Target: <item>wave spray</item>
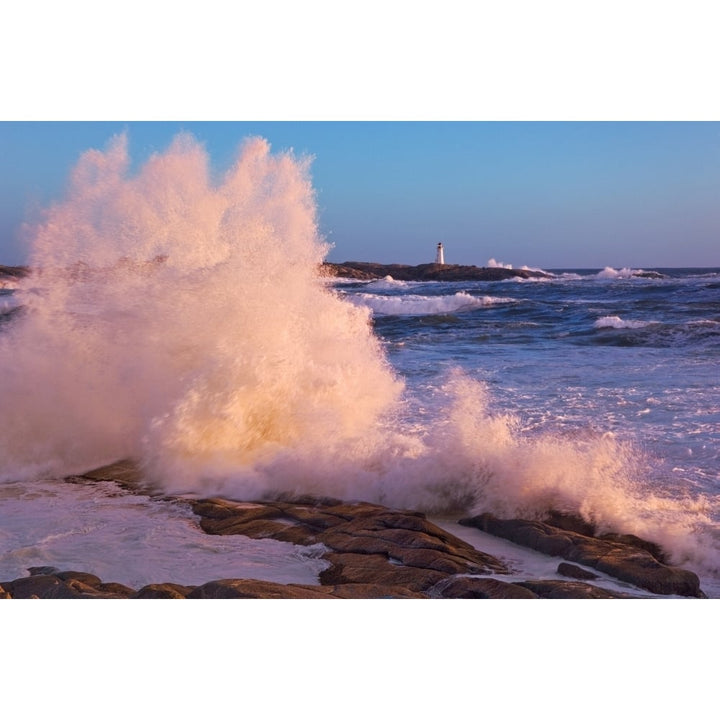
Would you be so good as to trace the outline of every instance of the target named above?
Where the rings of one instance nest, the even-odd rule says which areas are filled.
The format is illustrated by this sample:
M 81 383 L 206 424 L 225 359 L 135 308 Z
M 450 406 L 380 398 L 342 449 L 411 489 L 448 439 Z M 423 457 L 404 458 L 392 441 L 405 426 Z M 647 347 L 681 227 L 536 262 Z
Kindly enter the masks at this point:
M 65 199 L 50 208 L 32 232 L 31 272 L 18 291 L 24 311 L 0 333 L 0 369 L 3 379 L 3 411 L 0 415 L 0 477 L 6 479 L 68 475 L 130 456 L 140 463 L 149 479 L 170 492 L 225 495 L 250 501 L 286 492 L 324 494 L 434 512 L 487 510 L 506 516 L 538 517 L 551 508 L 575 512 L 609 529 L 641 533 L 667 545 L 678 559 L 710 560 L 690 535 L 697 524 L 707 523 L 706 507 L 655 497 L 642 485 L 635 451 L 609 436 L 576 438 L 524 433 L 517 417 L 493 412 L 486 388 L 455 371 L 426 397 L 413 396 L 395 375 L 371 326 L 369 309 L 356 306 L 333 291 L 318 269 L 328 249 L 319 233 L 308 161 L 286 153 L 273 154 L 264 139 L 246 140 L 233 166 L 220 181 L 212 181 L 205 150 L 191 137 L 182 135 L 165 152 L 152 156 L 137 173 L 131 173 L 125 136 L 113 139 L 105 151 L 86 151 L 73 171 Z

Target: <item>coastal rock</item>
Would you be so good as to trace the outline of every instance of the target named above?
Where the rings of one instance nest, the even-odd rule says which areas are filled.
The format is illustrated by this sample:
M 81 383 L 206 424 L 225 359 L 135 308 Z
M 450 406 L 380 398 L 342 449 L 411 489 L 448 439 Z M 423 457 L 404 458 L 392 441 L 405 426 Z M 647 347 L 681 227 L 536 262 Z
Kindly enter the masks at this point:
M 28 568 L 29 576 L 42 575 L 51 575 L 60 572 L 58 568 L 51 566 L 36 566 Z
M 78 599 L 84 597 L 83 592 L 69 586 L 57 577 L 50 575 L 37 575 L 2 583 L 5 590 L 13 599 Z
M 667 556 L 660 546 L 655 543 L 645 540 L 631 534 L 621 534 L 607 533 L 599 536 L 600 539 L 616 542 L 638 548 L 646 551 L 652 555 L 659 562 L 667 565 L 669 561 Z
M 399 264 L 384 264 L 365 262 L 349 261 L 341 264 L 323 263 L 321 273 L 328 276 L 362 280 L 380 279 L 390 276 L 396 280 L 409 281 L 498 281 L 516 278 L 526 279 L 533 278 L 549 278 L 554 276 L 542 271 L 499 267 L 484 267 L 431 263 L 414 266 Z
M 11 599 L 12 597 L 9 592 L 8 592 L 4 589 L 2 585 L 0 585 L 0 599 Z
M 89 587 L 98 587 L 103 582 L 100 578 L 92 574 L 83 572 L 68 570 L 70 571 L 61 571 L 52 573 L 58 578 L 66 582 L 75 581 L 80 582 Z
M 173 583 L 161 583 L 159 584 L 150 584 L 145 586 L 135 593 L 134 590 L 131 596 L 135 599 L 185 599 L 196 587 L 189 587 Z
M 588 583 L 554 580 L 535 580 L 515 583 L 520 587 L 528 589 L 542 599 L 604 599 L 623 598 L 628 599 L 636 597 L 628 594 L 612 592 Z
M 5 590 L 13 599 L 124 599 L 134 594 L 136 590 L 117 583 L 104 583 L 95 575 L 78 571 L 59 571 L 55 568 L 45 566 L 28 569 L 33 572 L 30 576 L 3 583 Z
M 557 569 L 557 573 L 561 575 L 579 580 L 593 580 L 598 578 L 599 576 L 573 564 L 567 563 L 560 563 Z
M 112 582 L 102 583 L 96 587 L 97 591 L 109 596 L 119 599 L 128 598 L 134 595 L 136 591 L 134 589 L 120 583 Z
M 577 515 L 569 513 L 556 511 L 550 511 L 544 521 L 547 524 L 560 529 L 573 532 L 590 537 L 594 537 L 597 530 L 596 526 Z
M 461 524 L 476 527 L 484 531 L 551 556 L 560 556 L 567 560 L 590 567 L 659 595 L 679 595 L 693 597 L 704 597 L 699 585 L 699 578 L 692 572 L 662 564 L 647 550 L 618 541 L 591 537 L 567 530 L 563 530 L 543 522 L 517 519 L 501 520 L 490 514 L 486 513 L 462 520 Z
M 439 597 L 457 599 L 534 599 L 539 596 L 530 590 L 515 583 L 511 583 L 490 578 L 482 578 L 461 576 L 452 578 L 448 581 L 438 585 L 432 592 Z
M 331 563 L 331 567 L 322 571 L 319 576 L 322 585 L 331 585 L 353 583 L 384 585 L 398 585 L 413 591 L 425 591 L 448 576 L 442 572 L 414 567 L 409 567 L 391 561 L 387 558 L 379 554 L 341 553 L 329 553 L 322 557 Z
M 332 595 L 321 588 L 313 586 L 293 585 L 285 585 L 267 581 L 243 579 L 223 579 L 206 583 L 196 588 L 187 595 L 188 599 L 227 599 L 232 598 L 243 599 L 331 599 Z
M 341 599 L 427 599 L 428 595 L 421 592 L 416 592 L 402 586 L 394 585 L 384 585 L 376 583 L 367 584 L 359 583 L 351 583 L 332 586 L 322 586 L 333 597 Z
M 10 278 L 21 279 L 27 276 L 31 270 L 26 266 L 12 266 L 0 265 L 0 279 Z
M 614 593 L 582 581 L 598 577 L 573 563 L 587 566 L 659 595 L 684 595 L 704 598 L 696 574 L 666 565 L 661 547 L 631 535 L 606 534 L 595 538 L 596 528 L 578 516 L 556 512 L 548 514 L 547 521 L 501 520 L 487 513 L 459 521 L 569 562 L 558 565 L 558 573 L 578 582 L 545 579 L 511 582 L 487 576 L 510 574 L 505 564 L 429 521 L 423 513 L 391 509 L 367 502 L 343 501 L 326 497 L 279 497 L 272 501 L 242 502 L 221 498 L 190 500 L 155 494 L 153 499 L 186 504 L 195 511 L 200 527 L 209 534 L 229 535 L 242 534 L 252 537 L 267 538 L 308 546 L 329 565 L 319 573 L 319 585 L 281 584 L 253 579 L 217 579 L 197 587 L 168 582 L 147 585 L 137 590 L 118 583 L 104 582 L 92 573 L 41 566 L 28 569 L 31 576 L 1 583 L 0 598 L 131 598 L 144 599 L 223 598 L 529 598 L 541 597 L 586 598 L 633 597 L 619 592 Z M 141 474 L 132 461 L 124 461 L 72 478 L 68 482 L 115 482 L 122 486 L 120 492 L 145 492 Z
M 227 500 L 211 498 L 193 503 L 193 510 L 201 516 L 200 525 L 207 532 L 214 534 L 241 534 L 257 538 L 261 537 L 307 545 L 321 544 L 330 550 L 322 557 L 332 566 L 319 574 L 322 585 L 354 584 L 403 587 L 412 592 L 423 592 L 444 578 L 457 574 L 507 573 L 506 566 L 495 558 L 478 550 L 432 523 L 421 513 L 390 510 L 382 506 L 364 502 L 350 503 L 323 497 L 321 502 L 304 503 L 279 501 L 266 503 L 233 503 Z

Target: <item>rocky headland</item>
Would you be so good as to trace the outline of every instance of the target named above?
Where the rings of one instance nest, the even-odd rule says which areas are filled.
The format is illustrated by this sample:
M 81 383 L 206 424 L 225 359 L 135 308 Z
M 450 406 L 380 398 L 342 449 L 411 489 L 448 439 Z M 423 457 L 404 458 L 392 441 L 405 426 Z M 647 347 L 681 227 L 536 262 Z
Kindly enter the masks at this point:
M 394 280 L 409 281 L 497 281 L 518 278 L 524 279 L 537 278 L 552 278 L 552 275 L 538 270 L 516 269 L 500 267 L 483 267 L 432 263 L 413 266 L 400 264 L 382 264 L 366 262 L 349 261 L 341 264 L 323 263 L 323 274 L 335 277 L 359 280 L 373 280 L 391 276 Z
M 695 573 L 669 565 L 661 547 L 631 535 L 602 534 L 578 517 L 555 512 L 543 520 L 499 519 L 487 513 L 465 518 L 460 523 L 560 559 L 555 577 L 516 581 L 506 563 L 444 530 L 421 513 L 366 503 L 314 497 L 279 498 L 262 502 L 239 502 L 217 497 L 193 500 L 155 495 L 157 502 L 189 502 L 202 531 L 216 535 L 239 534 L 258 539 L 269 538 L 301 545 L 322 545 L 327 567 L 318 574 L 319 585 L 284 584 L 252 579 L 220 578 L 196 587 L 167 582 L 136 588 L 106 581 L 90 573 L 51 567 L 28 567 L 29 576 L 0 582 L 0 598 L 173 599 L 242 598 L 280 599 L 461 598 L 491 599 L 583 598 L 684 597 L 705 598 Z M 113 482 L 127 492 L 147 492 L 134 465 L 126 461 L 67 479 L 71 482 Z M 615 579 L 627 590 L 608 590 L 593 582 L 599 579 L 598 572 Z

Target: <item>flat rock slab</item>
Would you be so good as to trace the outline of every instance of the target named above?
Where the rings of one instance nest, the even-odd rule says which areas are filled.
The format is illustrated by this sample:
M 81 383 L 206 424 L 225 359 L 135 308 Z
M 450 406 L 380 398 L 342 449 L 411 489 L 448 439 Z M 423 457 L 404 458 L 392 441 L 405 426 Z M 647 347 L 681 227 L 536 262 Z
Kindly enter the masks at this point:
M 351 503 L 325 498 L 310 502 L 235 503 L 221 498 L 211 498 L 193 502 L 194 513 L 201 515 L 200 526 L 210 534 L 241 534 L 256 538 L 269 538 L 306 545 L 322 544 L 330 551 L 323 556 L 332 566 L 319 574 L 321 585 L 345 585 L 354 584 L 402 587 L 413 593 L 425 592 L 442 580 L 457 574 L 473 574 L 508 573 L 504 563 L 454 536 L 428 520 L 422 513 L 390 510 L 382 506 L 363 502 Z
M 540 597 L 531 590 L 514 583 L 502 581 L 492 578 L 482 578 L 462 576 L 452 578 L 448 581 L 440 584 L 433 590 L 433 594 L 438 597 L 457 599 L 532 599 Z
M 537 597 L 545 599 L 603 599 L 624 598 L 628 599 L 638 597 L 629 594 L 614 592 L 605 589 L 588 583 L 556 580 L 538 580 L 536 581 L 526 581 L 515 583 L 520 587 L 525 588 L 534 593 Z
M 590 567 L 620 580 L 660 595 L 676 595 L 692 597 L 706 597 L 700 588 L 698 576 L 690 571 L 666 565 L 659 561 L 651 551 L 655 546 L 651 543 L 646 543 L 646 547 L 638 546 L 635 536 L 614 536 L 594 537 L 570 530 L 565 530 L 544 522 L 517 519 L 505 520 L 487 513 L 461 520 L 461 524 L 471 526 L 548 555 L 555 556 Z

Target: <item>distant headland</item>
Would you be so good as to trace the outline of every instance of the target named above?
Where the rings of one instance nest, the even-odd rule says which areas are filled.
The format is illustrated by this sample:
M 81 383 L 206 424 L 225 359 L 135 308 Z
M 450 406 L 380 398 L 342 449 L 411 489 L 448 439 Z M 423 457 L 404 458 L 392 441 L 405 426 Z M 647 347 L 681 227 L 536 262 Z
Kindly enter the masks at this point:
M 515 278 L 527 279 L 534 278 L 550 278 L 554 276 L 539 270 L 517 269 L 501 267 L 484 267 L 439 263 L 430 263 L 413 266 L 401 264 L 384 264 L 368 262 L 350 261 L 339 264 L 326 262 L 322 264 L 321 272 L 328 276 L 358 280 L 375 280 L 390 276 L 397 280 L 408 281 L 497 281 Z M 29 268 L 24 266 L 16 267 L 0 265 L 0 286 L 12 286 L 29 273 Z
M 390 276 L 394 279 L 405 281 L 498 281 L 516 278 L 526 279 L 535 278 L 552 278 L 550 274 L 538 270 L 516 269 L 501 267 L 482 267 L 440 263 L 430 263 L 413 266 L 400 264 L 383 264 L 367 262 L 348 261 L 341 264 L 323 263 L 323 269 L 328 275 L 359 280 L 374 280 Z

